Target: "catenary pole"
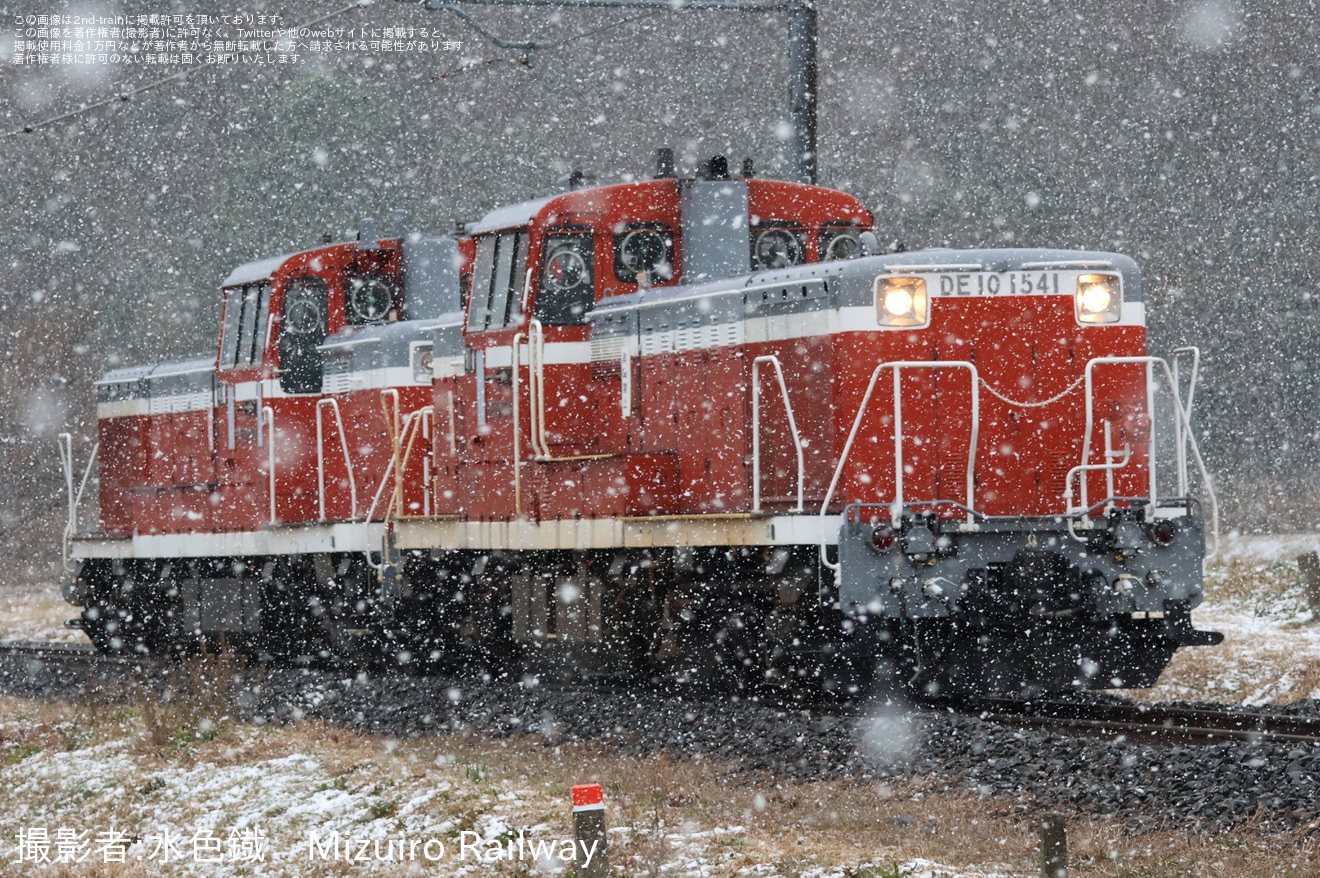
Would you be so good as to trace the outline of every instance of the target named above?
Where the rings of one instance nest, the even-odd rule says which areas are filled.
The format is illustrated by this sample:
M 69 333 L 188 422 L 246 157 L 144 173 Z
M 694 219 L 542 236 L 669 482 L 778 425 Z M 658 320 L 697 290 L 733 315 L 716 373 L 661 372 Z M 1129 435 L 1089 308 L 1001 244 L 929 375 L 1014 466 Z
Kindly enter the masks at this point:
M 460 6 L 506 6 L 572 8 L 653 9 L 659 11 L 718 11 L 752 13 L 783 13 L 787 19 L 787 55 L 789 74 L 788 122 L 790 131 L 785 151 L 788 177 L 796 181 L 816 184 L 818 177 L 817 152 L 817 0 L 425 0 L 425 8 L 436 11 L 448 11 L 459 15 L 482 36 L 499 46 L 528 49 L 547 48 L 537 43 L 517 43 L 495 37 L 461 11 Z

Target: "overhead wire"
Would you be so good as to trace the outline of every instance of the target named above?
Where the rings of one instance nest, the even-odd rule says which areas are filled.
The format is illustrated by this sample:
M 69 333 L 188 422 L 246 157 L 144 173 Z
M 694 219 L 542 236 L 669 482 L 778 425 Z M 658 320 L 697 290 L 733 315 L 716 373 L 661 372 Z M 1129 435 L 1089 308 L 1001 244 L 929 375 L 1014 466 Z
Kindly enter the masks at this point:
M 100 108 L 127 101 L 137 96 L 187 78 L 201 71 L 218 65 L 218 60 L 210 60 L 137 87 L 112 94 L 104 98 L 52 117 L 0 132 L 0 137 L 9 137 L 36 132 L 66 120 L 75 118 Z M 657 15 L 661 10 L 634 16 L 555 41 L 528 43 L 521 47 L 528 51 L 565 45 Z M 530 57 L 525 54 L 518 59 L 500 58 L 487 59 L 474 63 L 460 63 L 435 76 L 436 80 L 446 79 L 478 68 L 506 64 L 530 68 Z M 314 19 L 295 25 L 294 31 L 313 26 L 348 12 L 371 5 L 371 0 L 356 0 L 354 2 Z M 423 6 L 429 10 L 454 12 L 482 36 L 500 45 L 506 41 L 495 39 L 470 16 L 448 5 L 432 6 L 424 2 Z
M 115 93 L 103 99 L 80 106 L 76 109 L 37 122 L 24 124 L 20 127 L 0 132 L 0 137 L 8 137 L 28 133 L 32 133 L 60 122 L 118 102 L 125 102 L 136 96 L 159 88 L 172 82 L 178 81 L 218 64 L 217 60 L 210 60 L 130 90 Z M 318 18 L 293 26 L 295 31 L 318 24 L 353 10 L 363 8 L 370 3 L 359 0 L 330 12 Z

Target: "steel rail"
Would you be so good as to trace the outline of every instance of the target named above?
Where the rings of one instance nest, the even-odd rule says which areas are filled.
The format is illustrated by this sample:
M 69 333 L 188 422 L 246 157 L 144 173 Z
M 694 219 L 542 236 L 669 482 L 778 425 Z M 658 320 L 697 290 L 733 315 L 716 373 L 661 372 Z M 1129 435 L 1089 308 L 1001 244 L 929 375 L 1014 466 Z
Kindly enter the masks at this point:
M 974 714 L 988 722 L 1056 730 L 1068 734 L 1142 740 L 1165 745 L 1180 744 L 1209 745 L 1232 741 L 1255 743 L 1320 743 L 1320 717 L 1296 716 L 1274 712 L 1234 709 L 1201 708 L 1159 704 L 1127 703 L 1085 704 L 1067 701 L 1024 702 L 1011 699 L 971 699 L 956 704 L 955 709 L 966 714 Z

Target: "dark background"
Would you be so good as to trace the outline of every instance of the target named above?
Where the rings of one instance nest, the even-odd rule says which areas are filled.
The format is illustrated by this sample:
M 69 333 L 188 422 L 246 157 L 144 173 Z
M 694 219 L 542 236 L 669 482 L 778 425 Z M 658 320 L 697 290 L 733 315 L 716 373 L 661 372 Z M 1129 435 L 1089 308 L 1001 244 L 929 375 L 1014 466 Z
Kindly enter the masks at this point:
M 294 26 L 339 8 L 311 2 L 62 4 L 0 1 L 0 259 L 0 580 L 53 574 L 65 509 L 54 436 L 71 429 L 85 458 L 95 425 L 90 382 L 106 368 L 213 350 L 220 281 L 236 264 L 349 236 L 364 215 L 389 231 L 391 211 L 406 210 L 412 227 L 441 233 L 498 205 L 547 193 L 573 167 L 595 173 L 602 183 L 650 173 L 655 147 L 676 147 L 681 172 L 713 153 L 752 157 L 767 175 L 779 171 L 787 90 L 784 19 L 766 14 L 467 8 L 500 36 L 556 42 L 528 62 L 481 39 L 454 16 L 385 0 L 335 16 L 327 25 L 440 28 L 463 48 L 422 55 L 346 53 L 289 66 L 217 66 L 100 108 L 78 108 L 159 80 L 180 67 L 27 68 L 8 63 L 16 13 L 275 13 Z M 879 236 L 915 247 L 1026 245 L 1111 249 L 1132 254 L 1145 268 L 1152 348 L 1199 344 L 1205 357 L 1196 424 L 1231 525 L 1248 531 L 1320 528 L 1317 301 L 1320 96 L 1317 92 L 1317 11 L 1315 2 L 1089 2 L 1089 0 L 820 3 L 820 182 L 858 194 L 876 213 Z

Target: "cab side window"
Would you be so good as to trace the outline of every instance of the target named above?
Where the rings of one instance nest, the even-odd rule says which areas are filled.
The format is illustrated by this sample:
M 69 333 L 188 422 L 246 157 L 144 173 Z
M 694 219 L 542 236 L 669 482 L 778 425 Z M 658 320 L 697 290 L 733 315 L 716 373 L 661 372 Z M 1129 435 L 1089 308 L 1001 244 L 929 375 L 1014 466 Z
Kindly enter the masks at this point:
M 528 246 L 528 236 L 525 229 L 517 229 L 479 239 L 471 277 L 471 284 L 468 329 L 472 331 L 492 330 L 512 327 L 521 322 L 522 293 L 524 288 Z
M 777 269 L 805 263 L 807 255 L 805 230 L 788 223 L 777 221 L 761 221 L 752 227 L 751 242 L 751 263 L 754 271 Z
M 852 223 L 841 222 L 825 224 L 820 230 L 819 245 L 819 261 L 830 261 L 855 258 L 861 254 L 860 236 L 861 228 Z
M 546 240 L 541 277 L 534 310 L 536 318 L 546 325 L 581 325 L 587 322 L 586 316 L 594 303 L 594 281 L 593 277 L 594 251 L 592 236 L 589 232 L 548 235 Z
M 262 364 L 269 314 L 269 285 L 266 281 L 225 288 L 220 368 L 225 370 L 258 366 Z
M 319 346 L 324 343 L 327 336 L 328 287 L 323 279 L 312 277 L 292 279 L 285 287 L 279 345 L 281 389 L 289 393 L 319 393 L 322 388 L 322 356 Z
M 645 275 L 648 280 L 662 283 L 673 278 L 674 252 L 674 237 L 668 226 L 658 223 L 633 223 L 614 235 L 614 272 L 617 280 L 628 283 L 638 283 L 641 275 Z
M 382 275 L 368 274 L 349 278 L 346 285 L 345 315 L 348 322 L 353 325 L 366 325 L 385 321 L 392 311 L 397 292 L 397 285 L 393 278 Z

